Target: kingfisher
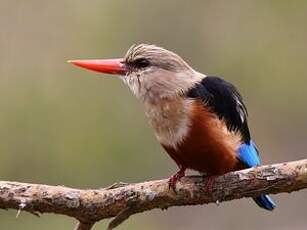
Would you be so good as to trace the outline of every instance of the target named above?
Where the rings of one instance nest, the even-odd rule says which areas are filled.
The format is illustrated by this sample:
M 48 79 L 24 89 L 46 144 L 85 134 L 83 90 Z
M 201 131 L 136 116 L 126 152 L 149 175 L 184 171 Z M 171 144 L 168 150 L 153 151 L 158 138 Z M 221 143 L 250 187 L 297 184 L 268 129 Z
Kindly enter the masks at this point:
M 144 106 L 145 113 L 154 131 L 156 137 L 165 150 L 178 166 L 179 171 L 169 178 L 169 187 L 175 190 L 176 182 L 184 176 L 187 169 L 198 171 L 200 174 L 209 176 L 211 183 L 216 176 L 232 171 L 259 166 L 260 158 L 256 145 L 251 138 L 247 119 L 248 113 L 242 97 L 234 85 L 219 77 L 206 75 L 195 70 L 176 53 L 152 44 L 139 44 L 131 46 L 123 58 L 113 59 L 103 59 L 71 60 L 70 63 L 83 68 L 101 73 L 118 75 Z M 252 199 L 262 208 L 271 211 L 277 206 L 266 193 Z

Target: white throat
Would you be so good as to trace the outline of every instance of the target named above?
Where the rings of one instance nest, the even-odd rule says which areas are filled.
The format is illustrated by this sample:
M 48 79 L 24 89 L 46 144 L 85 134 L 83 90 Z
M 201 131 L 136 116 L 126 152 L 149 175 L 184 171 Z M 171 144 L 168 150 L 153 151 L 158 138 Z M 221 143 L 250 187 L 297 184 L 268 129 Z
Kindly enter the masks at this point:
M 155 134 L 160 143 L 167 146 L 176 148 L 184 139 L 187 136 L 190 126 L 189 114 L 191 110 L 191 100 L 184 98 L 183 94 L 202 80 L 205 76 L 193 70 L 191 71 L 177 73 L 161 70 L 159 71 L 145 73 L 137 75 L 129 75 L 122 78 L 136 96 L 138 98 L 142 101 L 145 109 L 145 113 L 151 125 L 155 129 Z
M 190 126 L 189 114 L 191 110 L 191 100 L 180 98 L 174 98 L 170 99 L 164 99 L 159 102 L 154 104 L 147 102 L 144 103 L 145 113 L 152 127 L 154 128 L 156 137 L 160 143 L 166 146 L 172 147 L 176 149 L 179 144 L 183 141 L 188 134 Z

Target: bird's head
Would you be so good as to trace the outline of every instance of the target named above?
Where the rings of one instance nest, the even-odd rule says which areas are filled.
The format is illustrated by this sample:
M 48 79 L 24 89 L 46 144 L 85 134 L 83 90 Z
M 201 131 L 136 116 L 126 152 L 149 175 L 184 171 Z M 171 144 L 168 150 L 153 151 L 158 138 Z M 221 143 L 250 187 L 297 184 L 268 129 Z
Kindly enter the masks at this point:
M 119 75 L 139 99 L 143 100 L 152 100 L 154 101 L 163 98 L 171 97 L 180 95 L 193 86 L 196 82 L 200 81 L 201 77 L 199 73 L 195 71 L 178 55 L 166 49 L 154 45 L 140 44 L 138 45 L 133 45 L 127 52 L 124 58 L 118 59 L 86 60 L 74 60 L 70 62 L 78 66 L 91 70 L 103 73 Z

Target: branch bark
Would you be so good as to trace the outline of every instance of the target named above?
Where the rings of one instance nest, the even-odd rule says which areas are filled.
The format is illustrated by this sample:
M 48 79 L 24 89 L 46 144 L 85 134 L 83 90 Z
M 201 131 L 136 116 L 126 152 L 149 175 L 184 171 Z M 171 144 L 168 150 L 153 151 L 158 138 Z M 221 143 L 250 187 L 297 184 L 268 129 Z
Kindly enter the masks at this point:
M 118 183 L 103 189 L 88 189 L 84 190 L 76 189 L 60 186 L 54 186 L 4 181 L 0 181 L 0 208 L 5 209 L 14 209 L 27 211 L 36 215 L 39 213 L 50 213 L 61 214 L 76 218 L 79 222 L 75 229 L 78 230 L 88 230 L 92 228 L 95 223 L 103 219 L 115 217 L 111 222 L 108 229 L 113 229 L 134 214 L 157 208 L 166 209 L 173 206 L 198 205 L 214 202 L 220 202 L 247 197 L 254 197 L 262 193 L 271 194 L 296 191 L 302 189 L 307 188 L 307 159 L 303 160 L 271 165 L 267 165 L 250 169 L 228 173 L 216 178 L 212 191 L 209 194 L 206 188 L 207 178 L 199 176 L 191 176 L 182 178 L 177 184 L 176 193 L 168 188 L 168 180 L 166 179 L 133 184 Z

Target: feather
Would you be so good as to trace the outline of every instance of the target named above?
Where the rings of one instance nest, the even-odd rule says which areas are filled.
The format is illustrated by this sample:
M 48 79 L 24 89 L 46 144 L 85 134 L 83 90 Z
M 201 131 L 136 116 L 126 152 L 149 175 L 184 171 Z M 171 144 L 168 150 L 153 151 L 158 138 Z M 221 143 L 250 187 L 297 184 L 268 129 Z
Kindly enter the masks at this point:
M 215 113 L 219 119 L 225 121 L 227 129 L 231 132 L 239 132 L 242 138 L 242 143 L 237 150 L 237 160 L 242 163 L 245 168 L 255 167 L 261 164 L 259 153 L 255 144 L 251 139 L 247 121 L 248 114 L 242 98 L 235 86 L 228 82 L 218 77 L 207 76 L 199 83 L 196 86 L 189 90 L 186 96 L 190 98 L 199 99 L 202 101 L 204 107 L 208 107 L 212 113 Z M 258 197 L 255 197 L 254 200 L 261 208 L 272 211 L 276 206 L 273 200 L 268 195 L 262 194 Z
M 238 154 L 238 159 L 248 167 L 248 168 L 257 166 L 261 164 L 259 154 L 256 146 L 254 142 L 252 141 L 251 140 L 249 144 L 244 143 L 239 147 Z M 260 206 L 260 207 L 265 209 L 271 211 L 276 207 L 276 205 L 272 199 L 267 195 L 266 194 L 262 194 L 259 196 L 252 199 Z
M 244 143 L 239 147 L 238 154 L 238 159 L 248 167 L 248 168 L 257 166 L 261 164 L 259 154 L 256 147 L 255 143 L 252 141 L 249 142 L 251 143 Z
M 241 135 L 244 142 L 248 143 L 250 140 L 250 135 L 247 122 L 247 118 L 248 114 L 242 98 L 235 86 L 228 82 L 218 77 L 205 76 L 202 81 L 192 88 L 187 92 L 186 96 L 190 98 L 201 99 L 204 105 L 209 107 L 219 118 L 224 120 L 229 131 L 234 132 L 239 131 Z

